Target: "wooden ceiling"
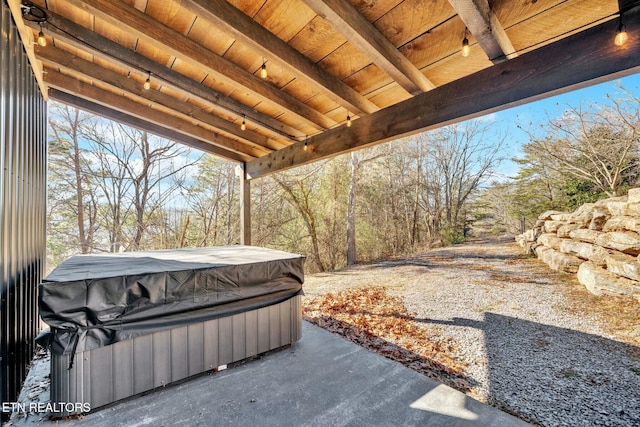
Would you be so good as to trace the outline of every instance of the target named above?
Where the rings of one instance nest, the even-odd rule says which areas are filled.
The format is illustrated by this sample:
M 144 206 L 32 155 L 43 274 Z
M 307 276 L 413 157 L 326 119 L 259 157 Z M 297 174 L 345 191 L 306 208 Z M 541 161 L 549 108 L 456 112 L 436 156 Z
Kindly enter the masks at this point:
M 245 164 L 251 178 L 475 116 L 570 89 L 638 71 L 640 64 L 640 20 L 635 0 L 389 0 L 34 0 L 30 3 L 8 0 L 25 40 L 35 40 L 42 30 L 47 46 L 25 43 L 44 91 L 50 97 Z M 630 40 L 620 48 L 612 42 L 619 26 L 621 9 Z M 466 36 L 470 53 L 465 58 L 460 52 Z M 268 76 L 260 76 L 264 64 Z M 150 89 L 143 88 L 149 78 Z

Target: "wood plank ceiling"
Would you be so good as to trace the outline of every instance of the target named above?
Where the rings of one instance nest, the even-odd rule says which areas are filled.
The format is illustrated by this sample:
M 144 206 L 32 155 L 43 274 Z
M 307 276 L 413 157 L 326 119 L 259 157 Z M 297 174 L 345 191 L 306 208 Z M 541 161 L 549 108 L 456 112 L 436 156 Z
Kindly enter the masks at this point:
M 16 6 L 17 0 L 9 0 L 12 10 L 21 9 L 20 24 L 30 28 L 33 41 L 42 30 L 47 45 L 28 44 L 43 71 L 42 86 L 52 98 L 125 122 L 244 164 L 252 178 L 477 115 L 578 86 L 638 71 L 640 22 L 635 0 L 518 0 L 36 0 Z M 628 43 L 620 47 L 612 42 L 620 23 L 620 10 L 629 35 Z M 468 57 L 461 54 L 464 38 L 469 43 Z

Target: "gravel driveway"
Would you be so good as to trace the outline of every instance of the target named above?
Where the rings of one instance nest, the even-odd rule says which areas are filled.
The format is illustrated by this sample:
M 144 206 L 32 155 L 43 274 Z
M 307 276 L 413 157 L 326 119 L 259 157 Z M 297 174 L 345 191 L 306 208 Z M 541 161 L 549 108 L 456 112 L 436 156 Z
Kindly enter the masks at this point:
M 640 338 L 640 305 L 633 301 L 631 321 L 624 336 L 614 336 L 606 321 L 615 317 L 616 313 L 602 314 L 585 304 L 592 296 L 586 292 L 576 300 L 577 283 L 571 276 L 554 273 L 538 260 L 524 257 L 516 244 L 509 241 L 479 241 L 432 251 L 420 256 L 360 266 L 345 270 L 308 276 L 304 284 L 305 293 L 310 297 L 362 286 L 384 286 L 394 295 L 401 297 L 408 311 L 415 316 L 416 321 L 432 327 L 436 325 L 442 336 L 453 338 L 459 345 L 460 356 L 468 363 L 466 375 L 472 380 L 473 387 L 467 394 L 536 424 L 547 426 L 640 426 Z

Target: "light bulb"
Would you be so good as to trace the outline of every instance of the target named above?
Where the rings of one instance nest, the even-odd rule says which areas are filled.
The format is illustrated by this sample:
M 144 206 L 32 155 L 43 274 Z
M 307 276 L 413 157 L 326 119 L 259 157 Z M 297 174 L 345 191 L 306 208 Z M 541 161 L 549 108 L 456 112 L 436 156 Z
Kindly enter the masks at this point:
M 145 90 L 149 90 L 151 87 L 150 77 L 148 77 L 145 82 L 144 81 L 143 87 Z
M 266 67 L 266 63 L 263 62 L 260 72 L 260 74 L 261 78 L 265 79 L 268 77 L 268 73 Z
M 245 119 L 243 114 L 243 119 L 240 127 L 243 132 L 246 128 L 246 124 Z
M 626 30 L 626 26 L 622 23 L 619 27 L 618 32 L 616 35 L 614 42 L 616 46 L 622 46 L 627 42 L 628 38 L 628 36 Z
M 46 39 L 41 29 L 40 31 L 37 38 L 37 43 L 42 47 L 46 47 L 47 43 Z
M 347 115 L 346 121 L 346 125 L 347 127 L 351 127 L 352 123 L 350 116 L 351 115 Z
M 463 57 L 468 57 L 470 52 L 469 42 L 467 38 L 466 37 L 463 39 L 462 46 L 462 50 L 461 52 Z

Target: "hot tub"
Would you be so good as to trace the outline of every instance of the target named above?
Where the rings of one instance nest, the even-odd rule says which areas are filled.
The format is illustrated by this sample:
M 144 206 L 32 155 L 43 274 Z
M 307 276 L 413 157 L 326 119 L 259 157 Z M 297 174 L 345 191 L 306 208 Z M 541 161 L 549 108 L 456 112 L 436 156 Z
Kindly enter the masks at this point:
M 51 328 L 46 341 L 51 349 L 51 398 L 55 408 L 63 408 L 56 415 L 64 416 L 92 409 L 241 360 L 293 343 L 301 338 L 301 299 L 304 256 L 252 246 L 226 246 L 220 247 L 74 256 L 61 264 L 40 284 L 40 316 Z

